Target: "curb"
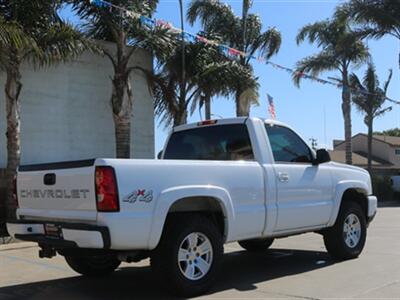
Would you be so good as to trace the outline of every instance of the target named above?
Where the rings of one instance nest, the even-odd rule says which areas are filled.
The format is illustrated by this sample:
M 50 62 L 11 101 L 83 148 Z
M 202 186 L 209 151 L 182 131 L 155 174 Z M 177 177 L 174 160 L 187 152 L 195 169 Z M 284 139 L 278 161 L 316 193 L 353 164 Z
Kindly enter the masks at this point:
M 0 252 L 4 251 L 8 251 L 21 249 L 28 248 L 34 248 L 38 246 L 37 243 L 31 242 L 15 242 L 13 243 L 0 245 Z

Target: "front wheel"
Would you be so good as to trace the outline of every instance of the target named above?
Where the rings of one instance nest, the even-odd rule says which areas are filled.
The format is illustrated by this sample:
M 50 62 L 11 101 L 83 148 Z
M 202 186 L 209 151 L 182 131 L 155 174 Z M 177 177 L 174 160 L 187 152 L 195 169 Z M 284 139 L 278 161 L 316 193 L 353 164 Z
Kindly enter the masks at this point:
M 65 259 L 68 265 L 76 272 L 86 276 L 103 276 L 108 275 L 118 268 L 121 262 L 113 256 L 103 255 L 101 256 L 65 256 Z
M 366 239 L 366 228 L 367 228 L 365 215 L 360 205 L 355 202 L 346 202 L 348 203 L 343 203 L 336 221 L 335 225 L 324 233 L 324 242 L 327 250 L 330 255 L 335 258 L 344 260 L 358 257 L 361 253 L 364 247 Z
M 197 214 L 183 214 L 172 217 L 168 222 L 159 244 L 151 256 L 151 266 L 162 283 L 174 294 L 185 297 L 191 297 L 199 295 L 207 291 L 213 283 L 219 269 L 223 253 L 223 246 L 222 237 L 219 228 L 210 219 L 205 216 Z

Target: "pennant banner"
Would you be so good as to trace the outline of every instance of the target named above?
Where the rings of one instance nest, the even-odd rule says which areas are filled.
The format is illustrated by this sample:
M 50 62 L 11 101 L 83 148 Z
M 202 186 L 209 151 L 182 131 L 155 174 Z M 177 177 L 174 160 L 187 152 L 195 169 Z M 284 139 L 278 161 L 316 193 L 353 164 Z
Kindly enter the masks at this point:
M 325 85 L 326 84 L 340 88 L 344 88 L 345 93 L 347 89 L 358 92 L 361 90 L 352 87 L 344 86 L 340 83 L 333 81 L 320 78 L 301 72 L 295 70 L 272 62 L 261 56 L 250 55 L 244 52 L 208 39 L 202 36 L 193 34 L 185 31 L 182 34 L 182 30 L 174 26 L 169 22 L 159 19 L 154 19 L 147 17 L 113 4 L 107 1 L 99 0 L 89 0 L 89 3 L 99 8 L 117 9 L 126 16 L 135 19 L 139 19 L 142 26 L 153 30 L 156 26 L 168 29 L 175 33 L 180 33 L 182 38 L 189 43 L 200 42 L 204 43 L 206 45 L 210 45 L 217 46 L 220 52 L 226 56 L 227 58 L 236 60 L 242 57 L 249 58 L 263 64 L 269 65 L 277 69 L 285 71 L 291 75 L 311 80 Z M 385 96 L 385 99 L 393 103 L 400 105 L 400 101 L 394 100 Z M 361 91 L 364 94 L 379 96 L 376 94 L 370 93 L 366 91 Z

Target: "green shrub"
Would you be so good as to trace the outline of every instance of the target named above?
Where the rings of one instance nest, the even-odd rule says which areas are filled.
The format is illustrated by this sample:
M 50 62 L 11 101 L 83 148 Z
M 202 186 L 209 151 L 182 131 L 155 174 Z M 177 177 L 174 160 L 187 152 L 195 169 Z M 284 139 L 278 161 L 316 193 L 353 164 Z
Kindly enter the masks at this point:
M 390 176 L 383 176 L 375 175 L 370 179 L 372 179 L 373 193 L 378 199 L 378 201 L 389 201 L 393 199 L 394 193 L 393 188 L 392 190 L 392 185 Z

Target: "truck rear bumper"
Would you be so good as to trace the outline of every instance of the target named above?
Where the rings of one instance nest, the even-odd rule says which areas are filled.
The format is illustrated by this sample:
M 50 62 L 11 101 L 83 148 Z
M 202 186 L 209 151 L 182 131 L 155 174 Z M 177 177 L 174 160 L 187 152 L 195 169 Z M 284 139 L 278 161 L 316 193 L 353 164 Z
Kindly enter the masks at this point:
M 19 220 L 20 221 L 7 222 L 7 229 L 9 234 L 20 240 L 36 242 L 40 244 L 44 244 L 58 248 L 85 248 L 106 249 L 110 249 L 111 244 L 110 239 L 110 235 L 108 227 L 85 224 L 54 222 Z

